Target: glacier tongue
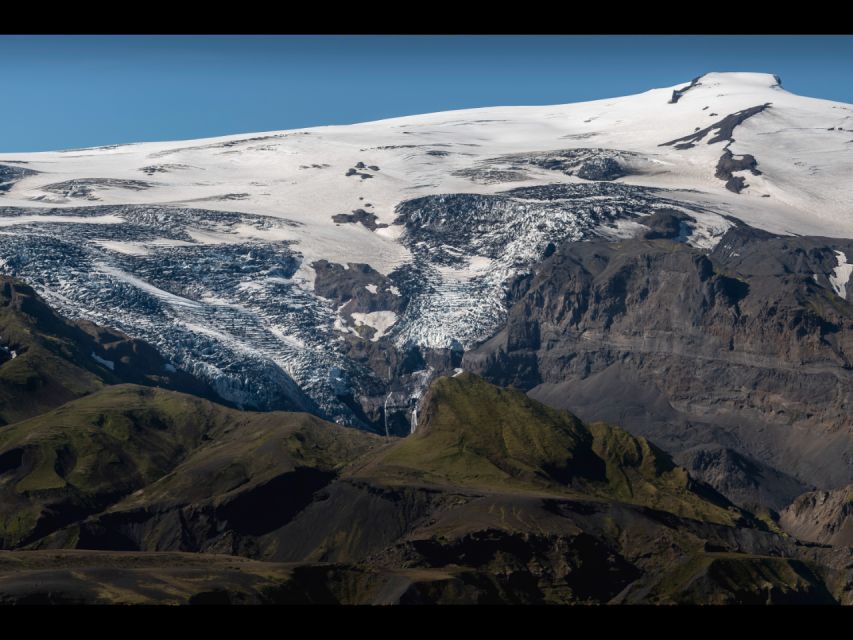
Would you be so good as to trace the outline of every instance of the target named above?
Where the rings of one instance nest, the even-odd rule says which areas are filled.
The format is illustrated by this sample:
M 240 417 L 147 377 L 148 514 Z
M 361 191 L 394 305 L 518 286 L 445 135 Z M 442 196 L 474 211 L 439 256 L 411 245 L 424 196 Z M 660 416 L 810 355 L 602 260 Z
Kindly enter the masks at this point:
M 528 271 L 560 242 L 616 233 L 619 223 L 652 214 L 659 209 L 685 208 L 691 210 L 699 207 L 678 203 L 662 190 L 604 182 L 575 184 L 556 184 L 519 188 L 492 195 L 462 194 L 430 196 L 400 203 L 396 222 L 406 227 L 401 240 L 414 256 L 406 282 L 411 302 L 392 334 L 398 347 L 410 343 L 435 348 L 466 348 L 486 338 L 500 327 L 506 316 L 506 287 L 513 278 Z
M 5 271 L 36 283 L 41 293 L 67 315 L 112 326 L 154 345 L 177 366 L 210 382 L 223 399 L 248 408 L 307 410 L 344 423 L 368 426 L 364 412 L 355 405 L 365 396 L 387 395 L 393 372 L 376 371 L 349 356 L 340 332 L 347 332 L 334 302 L 317 294 L 295 276 L 305 260 L 292 241 L 276 240 L 276 230 L 299 224 L 288 220 L 241 213 L 176 207 L 131 205 L 64 208 L 43 217 L 29 209 L 0 208 L 0 218 L 14 233 L 0 236 Z M 459 352 L 497 330 L 506 317 L 506 286 L 511 278 L 530 269 L 556 243 L 606 232 L 606 227 L 678 205 L 659 190 L 608 182 L 519 188 L 492 195 L 460 194 L 420 198 L 400 203 L 395 224 L 403 226 L 401 241 L 414 258 L 390 273 L 381 293 L 376 285 L 359 286 L 373 300 L 384 294 L 401 298 L 402 314 L 386 308 L 369 308 L 349 314 L 356 327 L 371 327 L 370 341 L 403 352 L 412 347 Z M 410 379 L 414 399 L 432 376 L 445 372 L 437 365 Z M 243 228 L 269 229 L 272 237 L 266 242 L 241 235 Z
M 495 333 L 506 321 L 509 286 L 565 241 L 601 237 L 615 240 L 638 231 L 640 218 L 665 210 L 678 210 L 691 218 L 677 239 L 710 250 L 735 218 L 775 233 L 853 237 L 849 203 L 853 197 L 853 106 L 792 95 L 771 74 L 710 73 L 688 82 L 635 95 L 569 105 L 488 108 L 420 115 L 355 125 L 228 136 L 208 140 L 146 143 L 33 154 L 4 154 L 0 161 L 0 270 L 26 279 L 66 315 L 110 325 L 153 344 L 176 366 L 210 380 L 223 398 L 244 407 L 300 409 L 378 431 L 408 429 L 420 392 L 431 376 L 454 372 L 459 353 Z M 830 284 L 843 297 L 853 267 L 841 254 Z M 384 409 L 406 415 L 396 427 Z

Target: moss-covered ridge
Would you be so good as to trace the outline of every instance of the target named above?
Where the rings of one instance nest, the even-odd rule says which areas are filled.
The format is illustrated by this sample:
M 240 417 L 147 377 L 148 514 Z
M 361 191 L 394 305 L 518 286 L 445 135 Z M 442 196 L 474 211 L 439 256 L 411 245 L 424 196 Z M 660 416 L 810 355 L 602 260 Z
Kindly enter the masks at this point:
M 0 547 L 7 548 L 26 544 L 134 494 L 135 499 L 186 504 L 301 467 L 333 470 L 378 441 L 378 437 L 333 425 L 308 414 L 281 412 L 261 413 L 241 412 L 187 394 L 133 385 L 114 385 L 33 418 L 0 429 Z
M 359 473 L 395 480 L 467 486 L 482 489 L 535 491 L 603 500 L 614 500 L 666 510 L 679 515 L 721 524 L 735 525 L 745 515 L 712 490 L 693 481 L 684 469 L 675 465 L 669 456 L 646 440 L 604 423 L 586 425 L 568 412 L 551 409 L 516 390 L 497 387 L 470 373 L 463 373 L 453 377 L 440 378 L 434 382 L 421 403 L 419 423 L 414 434 L 382 453 Z

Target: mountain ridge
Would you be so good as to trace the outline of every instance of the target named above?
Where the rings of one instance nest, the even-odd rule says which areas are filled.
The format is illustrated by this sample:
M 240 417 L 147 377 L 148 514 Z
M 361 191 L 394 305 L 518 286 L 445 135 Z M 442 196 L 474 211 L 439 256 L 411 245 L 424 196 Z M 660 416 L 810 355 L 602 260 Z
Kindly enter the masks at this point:
M 0 547 L 0 601 L 8 603 L 539 603 L 850 603 L 849 558 L 842 547 L 810 546 L 783 532 L 770 514 L 752 515 L 695 478 L 652 443 L 605 423 L 585 423 L 569 413 L 545 407 L 516 389 L 499 388 L 468 372 L 434 379 L 421 402 L 416 429 L 405 438 L 383 437 L 329 423 L 307 413 L 242 411 L 169 389 L 109 383 L 89 394 L 0 429 Z
M 380 435 L 406 436 L 417 423 L 433 381 L 466 370 L 527 390 L 531 396 L 577 413 L 589 423 L 604 419 L 654 441 L 671 455 L 685 455 L 732 500 L 778 510 L 800 489 L 834 490 L 849 483 L 849 356 L 853 218 L 849 216 L 853 106 L 790 94 L 771 74 L 709 73 L 677 85 L 628 96 L 567 105 L 488 108 L 420 115 L 353 125 L 34 154 L 4 154 L 0 163 L 0 273 L 18 278 L 79 328 L 71 341 L 86 369 L 46 409 L 115 381 L 169 384 L 131 376 L 133 367 L 157 367 L 143 376 L 181 379 L 195 391 L 239 408 L 264 411 L 298 410 Z M 39 381 L 20 370 L 33 355 L 5 342 L 0 362 L 14 382 Z M 719 470 L 739 469 L 736 482 L 726 483 Z M 1 416 L 7 423 L 30 417 L 20 413 Z M 116 328 L 101 334 L 87 322 Z

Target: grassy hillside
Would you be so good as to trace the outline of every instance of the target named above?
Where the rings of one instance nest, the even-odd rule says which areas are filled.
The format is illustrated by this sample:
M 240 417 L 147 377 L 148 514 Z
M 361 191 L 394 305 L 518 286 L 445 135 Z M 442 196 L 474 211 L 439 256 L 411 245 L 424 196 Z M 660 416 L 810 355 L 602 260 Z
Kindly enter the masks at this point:
M 615 500 L 667 510 L 675 514 L 721 524 L 733 525 L 742 519 L 742 513 L 722 497 L 692 481 L 684 469 L 676 466 L 667 455 L 643 438 L 635 437 L 616 427 L 602 423 L 587 426 L 568 412 L 551 409 L 516 390 L 497 387 L 472 374 L 463 373 L 455 377 L 438 379 L 424 398 L 420 411 L 421 417 L 415 433 L 387 450 L 359 471 L 360 475 L 396 482 L 420 482 L 495 490 L 525 490 L 604 500 Z
M 196 397 L 167 390 L 117 384 L 31 419 L 0 429 L 0 546 L 9 547 L 25 544 L 103 508 L 146 486 L 134 499 L 175 500 L 186 503 L 251 482 L 259 482 L 272 471 L 294 470 L 297 466 L 334 468 L 378 438 L 334 425 L 304 414 L 239 412 Z
M 833 602 L 848 599 L 843 557 L 830 572 L 833 588 L 826 587 L 820 554 L 802 562 L 795 541 L 780 537 L 691 478 L 651 443 L 607 424 L 586 425 L 567 412 L 551 410 L 515 390 L 494 387 L 474 375 L 437 379 L 421 402 L 418 430 L 406 439 L 389 439 L 332 424 L 305 413 L 246 413 L 183 393 L 134 385 L 110 385 L 43 414 L 0 428 L 0 546 L 26 550 L 0 553 L 0 602 L 203 602 L 376 603 Z

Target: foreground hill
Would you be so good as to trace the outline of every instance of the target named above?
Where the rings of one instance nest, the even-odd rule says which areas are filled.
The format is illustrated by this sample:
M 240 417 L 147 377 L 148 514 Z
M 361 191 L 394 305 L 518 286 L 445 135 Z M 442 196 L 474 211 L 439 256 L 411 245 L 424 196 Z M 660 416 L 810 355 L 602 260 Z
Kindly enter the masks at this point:
M 308 414 L 242 412 L 173 391 L 129 385 L 111 386 L 36 417 L 0 429 L 0 521 L 5 552 L 0 553 L 0 600 L 7 602 L 114 602 L 577 603 L 634 602 L 829 603 L 850 601 L 844 556 L 830 550 L 803 546 L 693 479 L 651 443 L 604 423 L 587 425 L 567 412 L 550 409 L 519 392 L 498 388 L 470 374 L 436 380 L 425 397 L 415 433 L 405 439 L 389 439 L 324 422 Z

